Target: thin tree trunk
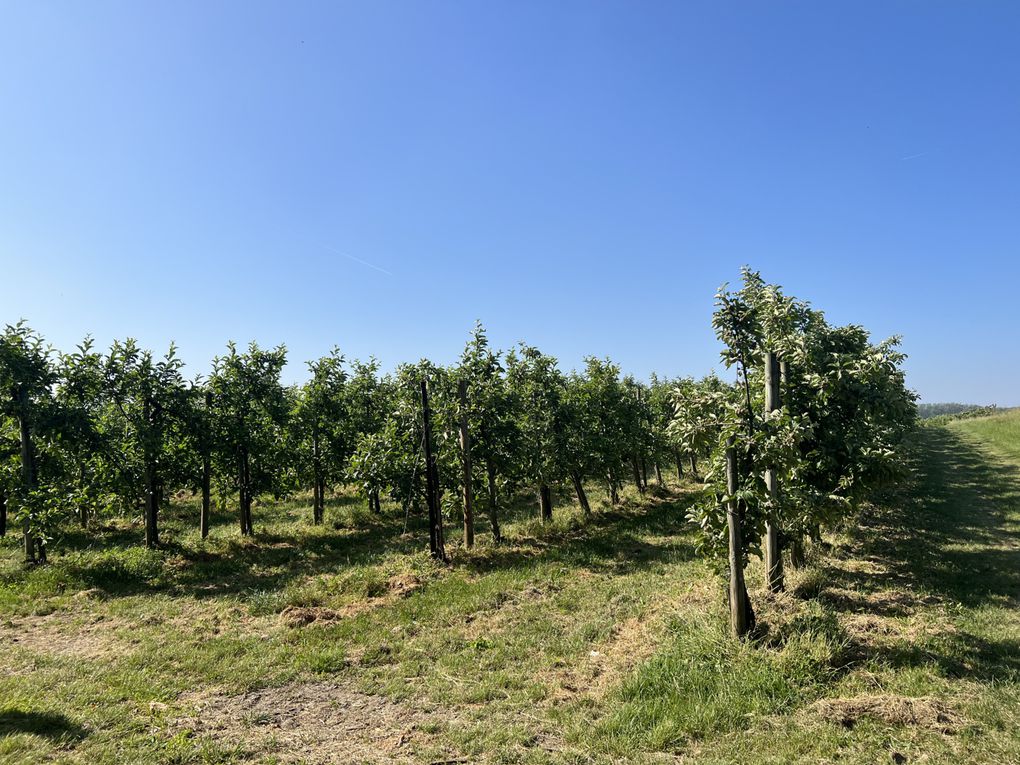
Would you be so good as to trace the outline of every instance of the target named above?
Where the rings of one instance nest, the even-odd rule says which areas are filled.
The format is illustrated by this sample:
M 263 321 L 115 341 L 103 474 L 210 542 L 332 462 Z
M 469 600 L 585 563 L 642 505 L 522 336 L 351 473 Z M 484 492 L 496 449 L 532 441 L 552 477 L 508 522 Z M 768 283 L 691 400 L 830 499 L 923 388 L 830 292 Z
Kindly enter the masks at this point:
M 607 471 L 607 484 L 610 501 L 613 506 L 618 505 L 620 501 L 617 481 L 611 469 Z
M 313 427 L 312 442 L 312 446 L 313 454 L 312 458 L 313 466 L 313 524 L 318 525 L 322 523 L 323 508 L 322 493 L 322 473 L 320 457 L 320 449 L 318 432 Z
M 571 472 L 571 474 L 577 498 L 585 516 L 591 516 L 591 508 L 584 488 L 582 479 L 578 471 Z
M 648 486 L 648 480 L 647 461 L 645 455 L 640 458 L 641 475 L 642 491 L 646 490 Z
M 242 536 L 246 535 L 247 530 L 245 514 L 245 486 L 244 479 L 245 473 L 243 465 L 243 457 L 238 457 L 238 479 L 239 501 L 239 513 L 240 531 Z
M 78 509 L 78 515 L 81 528 L 87 528 L 88 514 L 87 504 L 82 503 Z M 83 464 L 80 464 L 78 474 L 78 484 L 79 490 L 85 489 L 85 468 Z M 80 491 L 80 496 L 85 493 Z
M 488 507 L 490 520 L 494 541 L 498 544 L 501 540 L 501 532 L 498 517 L 498 495 L 496 483 L 496 472 L 494 464 L 491 458 L 487 458 L 486 462 L 486 466 L 489 502 Z
M 0 537 L 4 537 L 6 535 L 7 525 L 7 493 L 0 489 Z
M 26 491 L 32 491 L 35 487 L 36 480 L 35 455 L 28 415 L 28 395 L 22 391 L 19 395 L 19 411 L 18 416 L 19 422 L 22 469 L 22 482 Z M 31 532 L 30 519 L 26 516 L 23 522 L 23 540 L 26 563 L 36 563 L 36 547 L 34 538 Z
M 775 470 L 770 468 L 765 471 L 765 483 L 773 504 L 773 510 L 766 522 L 764 546 L 767 586 L 771 592 L 781 592 L 784 588 L 784 577 L 782 553 L 780 543 L 780 532 L 777 515 L 778 511 L 776 504 L 779 500 L 779 491 L 778 480 Z M 780 372 L 778 360 L 774 352 L 767 352 L 765 358 L 765 408 L 767 413 L 780 409 Z
M 736 452 L 734 446 L 734 439 L 730 437 L 725 454 L 726 464 L 727 490 L 730 497 L 727 502 L 727 515 L 729 558 L 729 597 L 731 632 L 736 638 L 741 638 L 752 629 L 754 618 L 744 580 L 742 532 L 737 498 L 734 496 L 738 489 Z
M 546 484 L 542 483 L 539 488 L 539 500 L 541 517 L 543 522 L 549 522 L 552 518 L 552 504 L 550 487 Z
M 210 523 L 211 507 L 211 464 L 208 452 L 204 452 L 203 456 L 202 479 L 202 503 L 200 515 L 200 532 L 202 540 L 208 537 Z
M 657 460 L 654 464 L 654 468 L 656 476 L 656 481 L 659 486 L 664 486 L 663 476 L 661 470 L 660 465 Z
M 434 558 L 446 562 L 438 484 L 438 474 L 432 445 L 431 418 L 426 380 L 423 378 L 420 383 L 423 421 L 426 470 L 426 488 L 429 516 L 430 542 L 430 552 Z
M 157 486 L 156 469 L 151 461 L 147 461 L 144 472 L 145 490 L 146 495 L 145 508 L 145 547 L 150 548 L 158 547 L 158 524 L 159 494 Z
M 635 483 L 640 493 L 644 493 L 644 488 L 642 484 L 639 463 L 637 457 L 632 455 L 631 460 L 631 464 Z
M 797 532 L 790 541 L 790 554 L 791 566 L 796 569 L 803 567 L 806 561 L 805 548 L 805 542 L 803 533 Z M 787 360 L 780 360 L 780 391 L 789 394 L 789 366 Z
M 245 467 L 245 483 L 246 487 L 245 498 L 245 506 L 244 510 L 247 535 L 251 536 L 254 534 L 252 513 L 253 495 L 251 483 L 250 459 L 246 454 Z
M 462 379 L 459 383 L 458 388 L 460 411 L 459 433 L 462 462 L 464 539 L 466 548 L 472 548 L 474 544 L 474 530 L 471 443 L 468 426 L 467 405 L 467 381 Z
M 696 456 L 692 451 L 689 455 L 689 459 L 690 467 L 692 478 L 696 481 L 701 480 L 698 474 L 697 465 L 697 461 Z
M 205 391 L 205 417 L 202 421 L 202 506 L 200 514 L 200 534 L 202 539 L 207 539 L 209 531 L 211 510 L 211 457 L 210 453 L 211 435 L 211 427 L 210 422 L 212 407 L 212 393 L 209 389 Z
M 796 569 L 800 568 L 805 564 L 804 541 L 802 535 L 797 534 L 791 539 L 790 550 L 790 559 L 792 567 Z
M 251 513 L 252 496 L 250 482 L 250 472 L 249 459 L 246 450 L 241 456 L 239 469 L 240 473 L 239 479 L 240 487 L 240 522 L 242 535 L 249 536 L 253 534 L 253 527 Z
M 682 458 L 679 451 L 674 451 L 674 460 L 676 467 L 676 472 L 678 481 L 681 482 L 683 481 L 683 477 Z

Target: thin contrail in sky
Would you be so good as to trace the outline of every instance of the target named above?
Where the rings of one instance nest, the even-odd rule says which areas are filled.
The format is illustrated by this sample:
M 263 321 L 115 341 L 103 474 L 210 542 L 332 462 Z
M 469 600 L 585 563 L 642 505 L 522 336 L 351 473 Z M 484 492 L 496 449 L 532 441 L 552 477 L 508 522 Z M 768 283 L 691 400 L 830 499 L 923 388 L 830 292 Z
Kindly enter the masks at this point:
M 351 260 L 390 276 L 393 276 L 392 272 L 349 254 L 328 246 L 323 245 L 324 248 L 336 254 L 347 258 Z
M 922 152 L 902 157 L 901 156 L 901 161 L 909 160 L 923 156 L 930 153 L 926 151 Z

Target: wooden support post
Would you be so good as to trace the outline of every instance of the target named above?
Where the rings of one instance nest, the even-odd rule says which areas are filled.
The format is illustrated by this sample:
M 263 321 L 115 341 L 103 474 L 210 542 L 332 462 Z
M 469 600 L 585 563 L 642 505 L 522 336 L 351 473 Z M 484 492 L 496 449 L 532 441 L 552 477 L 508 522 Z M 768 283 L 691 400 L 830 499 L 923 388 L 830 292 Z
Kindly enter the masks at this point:
M 472 548 L 474 544 L 473 491 L 472 480 L 471 443 L 468 422 L 467 381 L 462 379 L 458 385 L 458 393 L 460 408 L 460 443 L 463 477 L 464 544 L 466 548 Z
M 422 407 L 425 457 L 426 495 L 429 517 L 430 543 L 430 551 L 433 557 L 445 562 L 446 558 L 438 486 L 438 475 L 432 441 L 431 424 L 431 414 L 428 397 L 427 382 L 423 377 L 420 384 Z
M 312 462 L 313 484 L 313 524 L 318 525 L 322 523 L 322 510 L 323 506 L 321 468 L 321 460 L 319 436 L 317 424 L 313 425 L 312 442 Z
M 784 576 L 778 519 L 774 517 L 775 509 L 773 509 L 773 516 L 766 521 L 766 530 L 764 547 L 767 585 L 770 591 L 777 592 L 784 590 Z M 780 409 L 780 369 L 777 357 L 773 351 L 765 354 L 765 405 L 766 413 Z M 777 476 L 774 470 L 770 468 L 765 470 L 765 482 L 774 506 L 779 500 L 779 490 Z
M 741 522 L 738 501 L 735 496 L 738 489 L 738 473 L 736 453 L 734 446 L 734 439 L 730 437 L 725 453 L 726 467 L 727 491 L 729 495 L 727 502 L 727 514 L 729 561 L 729 600 L 731 631 L 734 637 L 741 638 L 751 629 L 749 615 L 751 611 L 744 579 Z
M 145 496 L 145 547 L 152 548 L 158 546 L 159 539 L 158 534 L 158 517 L 160 489 L 157 484 L 156 474 L 156 467 L 147 461 L 144 470 Z
M 591 516 L 591 507 L 585 491 L 581 474 L 577 471 L 572 471 L 571 476 L 575 489 L 576 496 L 579 503 L 585 516 Z
M 543 522 L 549 522 L 552 518 L 552 508 L 551 489 L 547 484 L 542 483 L 539 488 L 539 496 L 540 514 Z
M 211 508 L 211 440 L 212 392 L 207 390 L 205 394 L 205 417 L 201 424 L 202 431 L 201 436 L 202 464 L 202 504 L 200 514 L 200 534 L 202 539 L 206 539 L 209 531 Z
M 19 421 L 22 481 L 25 491 L 32 491 L 35 487 L 36 479 L 34 446 L 32 441 L 31 430 L 28 418 L 29 401 L 27 393 L 21 392 L 18 397 L 19 405 L 18 419 Z M 26 514 L 23 523 L 23 538 L 25 559 L 25 563 L 36 563 L 36 546 L 34 537 L 31 532 L 30 521 Z

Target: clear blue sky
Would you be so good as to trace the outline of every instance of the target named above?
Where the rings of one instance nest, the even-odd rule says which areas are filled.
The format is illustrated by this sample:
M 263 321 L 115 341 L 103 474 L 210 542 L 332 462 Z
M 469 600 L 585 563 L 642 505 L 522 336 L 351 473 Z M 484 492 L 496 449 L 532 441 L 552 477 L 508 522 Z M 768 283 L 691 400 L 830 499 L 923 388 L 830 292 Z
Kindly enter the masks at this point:
M 714 290 L 747 263 L 841 322 L 858 321 L 879 336 L 904 335 L 910 383 L 925 399 L 1020 404 L 1020 53 L 1020 4 L 1013 2 L 412 2 L 26 2 L 4 2 L 0 41 L 0 322 L 26 318 L 61 349 L 92 333 L 100 343 L 131 335 L 158 351 L 175 339 L 192 372 L 204 371 L 228 339 L 288 344 L 291 380 L 303 376 L 303 363 L 337 344 L 351 356 L 377 355 L 385 367 L 424 356 L 443 362 L 455 359 L 476 317 L 500 346 L 525 338 L 572 367 L 586 354 L 609 355 L 633 373 L 704 374 L 718 362 L 718 348 L 709 324 Z

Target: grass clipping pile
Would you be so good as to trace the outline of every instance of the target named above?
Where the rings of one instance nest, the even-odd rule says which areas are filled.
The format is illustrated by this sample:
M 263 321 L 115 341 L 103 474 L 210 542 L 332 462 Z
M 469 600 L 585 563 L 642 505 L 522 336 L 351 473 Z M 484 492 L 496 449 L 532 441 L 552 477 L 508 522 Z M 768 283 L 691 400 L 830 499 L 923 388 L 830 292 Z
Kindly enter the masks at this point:
M 821 718 L 849 729 L 854 727 L 859 720 L 866 719 L 893 725 L 919 727 L 947 734 L 955 733 L 960 725 L 960 718 L 942 701 L 928 697 L 911 698 L 885 695 L 877 695 L 842 699 L 823 699 L 812 705 L 812 710 Z
M 335 683 L 289 684 L 233 696 L 215 695 L 188 699 L 196 708 L 196 716 L 179 720 L 178 725 L 198 736 L 208 736 L 220 744 L 235 745 L 242 741 L 246 754 L 273 754 L 275 762 L 326 765 L 341 763 L 414 763 L 413 744 L 426 742 L 422 727 L 439 723 L 439 718 L 434 712 L 378 696 L 362 693 Z

